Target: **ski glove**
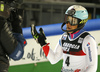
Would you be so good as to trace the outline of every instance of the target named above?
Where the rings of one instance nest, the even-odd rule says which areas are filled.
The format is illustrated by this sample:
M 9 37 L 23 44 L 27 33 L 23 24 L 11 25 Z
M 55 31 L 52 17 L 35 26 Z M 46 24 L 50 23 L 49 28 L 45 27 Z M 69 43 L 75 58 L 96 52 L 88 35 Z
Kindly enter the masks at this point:
M 39 32 L 41 33 L 38 33 L 34 24 L 32 24 L 31 27 L 31 32 L 33 37 L 36 41 L 38 43 L 42 46 L 47 44 L 46 41 L 46 37 L 42 28 L 39 29 Z

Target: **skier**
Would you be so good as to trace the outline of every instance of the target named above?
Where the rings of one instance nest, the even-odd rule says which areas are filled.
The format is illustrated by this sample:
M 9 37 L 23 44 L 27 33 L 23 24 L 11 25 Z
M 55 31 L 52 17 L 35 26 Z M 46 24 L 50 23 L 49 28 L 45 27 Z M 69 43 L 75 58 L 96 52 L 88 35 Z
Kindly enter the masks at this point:
M 61 60 L 63 57 L 63 65 L 61 71 L 62 72 L 96 72 L 97 68 L 97 62 L 98 58 L 97 51 L 97 46 L 95 41 L 93 37 L 87 32 L 83 30 L 83 28 L 88 20 L 88 13 L 87 11 L 83 6 L 79 5 L 73 5 L 71 6 L 66 10 L 65 14 L 65 18 L 64 22 L 61 27 L 61 28 L 64 32 L 59 40 L 59 41 L 54 51 L 52 51 L 51 47 L 50 49 L 49 43 L 46 42 L 46 38 L 44 33 L 41 27 L 40 29 L 40 33 L 37 32 L 35 27 L 33 24 L 31 27 L 32 34 L 34 39 L 41 45 L 45 54 L 47 58 L 51 63 L 52 64 L 54 64 Z M 66 29 L 63 28 L 64 25 L 66 25 Z

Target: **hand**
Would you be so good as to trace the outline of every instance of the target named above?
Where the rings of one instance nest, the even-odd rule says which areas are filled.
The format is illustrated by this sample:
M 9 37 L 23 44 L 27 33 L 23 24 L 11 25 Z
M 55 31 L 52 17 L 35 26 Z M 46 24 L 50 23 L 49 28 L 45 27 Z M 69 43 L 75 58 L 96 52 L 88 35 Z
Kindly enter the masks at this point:
M 38 43 L 42 46 L 48 44 L 46 42 L 46 38 L 44 32 L 42 28 L 39 29 L 40 33 L 38 33 L 34 24 L 32 24 L 31 27 L 31 32 L 33 37 L 36 41 Z

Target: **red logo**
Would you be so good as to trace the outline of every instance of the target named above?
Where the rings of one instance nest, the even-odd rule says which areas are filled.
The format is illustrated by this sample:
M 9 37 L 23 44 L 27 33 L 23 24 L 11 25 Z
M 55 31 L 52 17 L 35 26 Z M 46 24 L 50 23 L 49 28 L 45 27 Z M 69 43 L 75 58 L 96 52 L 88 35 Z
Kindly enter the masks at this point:
M 80 72 L 81 70 L 82 69 L 77 69 L 73 72 Z
M 26 41 L 24 41 L 24 44 L 26 44 Z

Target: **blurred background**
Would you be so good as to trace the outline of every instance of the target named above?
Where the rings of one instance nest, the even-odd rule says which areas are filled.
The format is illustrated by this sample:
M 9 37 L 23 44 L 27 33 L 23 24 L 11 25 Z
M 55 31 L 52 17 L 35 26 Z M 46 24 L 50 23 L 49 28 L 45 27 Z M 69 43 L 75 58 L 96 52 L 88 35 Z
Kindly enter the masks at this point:
M 100 0 L 23 0 L 23 3 L 20 7 L 20 8 L 25 10 L 24 14 L 24 18 L 23 25 L 21 26 L 25 27 L 29 27 L 31 23 L 34 23 L 36 26 L 43 25 L 58 23 L 62 23 L 64 20 L 64 14 L 66 10 L 70 5 L 77 4 L 84 6 L 88 10 L 89 14 L 89 19 L 95 19 L 100 18 Z

